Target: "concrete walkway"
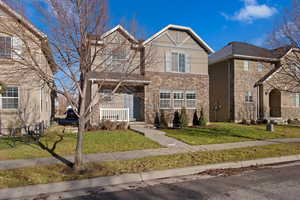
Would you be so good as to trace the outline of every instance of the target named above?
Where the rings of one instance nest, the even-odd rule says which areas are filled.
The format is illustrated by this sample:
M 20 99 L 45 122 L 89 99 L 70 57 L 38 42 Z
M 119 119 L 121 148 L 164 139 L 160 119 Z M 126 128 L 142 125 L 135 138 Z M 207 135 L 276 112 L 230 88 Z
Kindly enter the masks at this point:
M 166 136 L 166 133 L 155 129 L 145 128 L 144 126 L 138 125 L 136 126 L 131 126 L 130 129 L 132 130 L 140 133 L 151 140 L 156 142 L 163 146 L 168 147 L 173 147 L 180 148 L 188 150 L 193 151 L 193 147 L 192 146 L 182 142 L 170 137 Z

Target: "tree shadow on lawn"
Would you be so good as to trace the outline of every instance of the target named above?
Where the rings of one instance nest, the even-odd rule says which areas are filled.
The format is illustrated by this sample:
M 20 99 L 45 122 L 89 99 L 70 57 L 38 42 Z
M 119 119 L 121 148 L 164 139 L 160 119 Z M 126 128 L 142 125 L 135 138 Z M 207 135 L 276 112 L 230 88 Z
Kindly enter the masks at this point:
M 21 137 L 15 138 L 0 138 L 0 150 L 5 150 L 17 148 L 23 146 L 27 146 L 33 149 L 46 151 L 53 157 L 60 161 L 67 166 L 71 168 L 73 168 L 73 163 L 62 156 L 55 152 L 57 145 L 63 141 L 65 137 L 65 136 L 70 137 L 68 134 L 64 134 L 64 132 L 60 134 L 49 133 L 53 135 L 47 136 L 45 136 L 38 138 L 33 135 L 26 135 Z M 46 139 L 43 142 L 42 139 Z

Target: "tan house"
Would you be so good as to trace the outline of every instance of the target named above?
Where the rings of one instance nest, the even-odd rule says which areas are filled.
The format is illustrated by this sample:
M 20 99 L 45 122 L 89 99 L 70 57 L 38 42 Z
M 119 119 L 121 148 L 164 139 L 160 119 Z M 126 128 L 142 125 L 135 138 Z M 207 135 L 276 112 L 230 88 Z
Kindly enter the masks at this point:
M 294 49 L 286 47 L 275 49 L 266 49 L 249 44 L 240 42 L 232 42 L 219 51 L 211 55 L 209 58 L 210 92 L 210 121 L 233 121 L 238 122 L 242 120 L 273 119 L 283 120 L 300 118 L 299 95 L 294 93 L 284 92 L 274 88 L 273 79 L 273 75 L 277 73 L 283 65 L 286 57 L 289 56 Z
M 34 37 L 38 39 L 44 39 L 47 37 L 36 28 L 27 20 L 0 0 L 0 79 L 2 91 L 0 95 L 0 124 L 1 134 L 7 134 L 9 128 L 16 127 L 24 124 L 28 125 L 43 122 L 48 125 L 53 114 L 52 111 L 53 92 L 47 86 L 43 85 L 41 81 L 34 73 L 27 70 L 22 70 L 22 57 L 25 58 L 25 52 L 24 38 L 21 38 L 21 35 L 30 37 Z M 46 74 L 53 75 L 55 70 L 54 67 L 50 67 L 46 54 L 50 56 L 48 47 L 45 43 L 44 46 L 39 48 L 28 41 L 29 44 L 38 56 L 37 61 Z M 14 30 L 11 28 L 13 27 L 17 28 Z
M 208 55 L 214 51 L 190 28 L 182 26 L 173 25 L 169 25 L 145 41 L 139 41 L 121 26 L 116 27 L 105 34 L 102 41 L 98 41 L 98 43 L 104 44 L 108 41 L 113 45 L 117 40 L 129 45 L 124 47 L 122 51 L 113 52 L 110 58 L 105 61 L 99 57 L 102 62 L 111 63 L 114 67 L 109 72 L 98 70 L 92 71 L 89 76 L 91 84 L 91 99 L 95 99 L 99 103 L 93 110 L 93 115 L 91 121 L 93 125 L 97 125 L 102 119 L 135 121 L 139 121 L 153 124 L 156 113 L 164 110 L 167 120 L 171 125 L 173 118 L 174 112 L 184 107 L 186 107 L 190 123 L 192 121 L 193 111 L 203 109 L 208 120 L 209 116 L 209 88 L 208 65 Z M 129 67 L 122 64 L 122 60 L 128 60 L 130 56 L 126 56 L 130 51 L 134 51 L 138 56 L 131 62 Z M 114 86 L 120 82 L 121 79 L 123 81 L 115 94 L 109 95 Z M 133 71 L 129 75 L 128 71 Z

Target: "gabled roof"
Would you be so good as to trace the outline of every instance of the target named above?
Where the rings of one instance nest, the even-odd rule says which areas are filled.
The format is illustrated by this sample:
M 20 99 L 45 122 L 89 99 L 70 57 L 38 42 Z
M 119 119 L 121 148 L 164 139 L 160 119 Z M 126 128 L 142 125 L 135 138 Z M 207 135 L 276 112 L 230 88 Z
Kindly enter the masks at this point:
M 1 0 L 0 1 L 0 9 L 4 10 L 7 14 L 17 19 L 23 25 L 27 28 L 34 34 L 42 39 L 46 39 L 47 37 L 43 32 L 38 29 L 29 21 L 23 16 L 21 15 Z
M 226 46 L 209 57 L 209 64 L 212 64 L 223 61 L 228 59 L 235 58 L 254 59 L 259 60 L 278 61 L 278 56 L 275 55 L 273 51 L 265 48 L 260 47 L 250 44 L 242 42 L 231 42 Z
M 97 35 L 92 35 L 88 36 L 92 39 L 96 39 L 94 40 L 101 39 L 105 39 L 103 38 L 107 37 L 117 31 L 118 31 L 126 38 L 132 42 L 137 43 L 138 43 L 138 40 L 131 34 L 122 26 L 120 25 L 118 25 L 116 26 L 103 34 L 104 35 L 99 36 Z M 99 38 L 100 37 L 102 38 Z
M 50 47 L 49 47 L 47 35 L 45 34 L 37 28 L 29 21 L 23 16 L 17 12 L 4 2 L 1 0 L 0 1 L 0 9 L 1 9 L 10 16 L 14 18 L 22 25 L 26 28 L 37 37 L 41 40 L 42 45 L 42 49 L 49 62 L 50 67 L 53 73 L 57 71 L 57 67 L 52 54 Z
M 144 40 L 143 45 L 146 45 L 161 35 L 161 34 L 170 29 L 185 31 L 191 35 L 197 42 L 200 45 L 210 54 L 210 53 L 214 53 L 214 51 L 205 41 L 201 39 L 199 35 L 198 35 L 189 27 L 182 26 L 176 25 L 172 25 L 172 24 L 167 26 L 160 31 L 155 34 L 145 41 Z
M 283 46 L 285 47 L 281 47 L 276 49 L 271 50 L 273 51 L 275 56 L 276 56 L 280 59 L 284 58 L 287 55 L 291 52 L 293 51 L 297 51 L 299 52 L 300 50 L 291 46 Z M 255 84 L 255 87 L 264 83 L 264 82 L 269 80 L 272 76 L 278 72 L 279 72 L 282 67 L 281 66 L 273 69 L 262 78 Z

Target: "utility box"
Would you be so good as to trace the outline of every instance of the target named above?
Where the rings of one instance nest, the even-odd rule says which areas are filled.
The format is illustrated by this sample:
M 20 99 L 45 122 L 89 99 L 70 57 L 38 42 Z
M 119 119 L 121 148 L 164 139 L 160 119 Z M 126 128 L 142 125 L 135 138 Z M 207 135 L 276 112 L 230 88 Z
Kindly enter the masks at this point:
M 269 132 L 274 132 L 274 124 L 270 123 L 268 123 L 266 127 L 266 130 Z

